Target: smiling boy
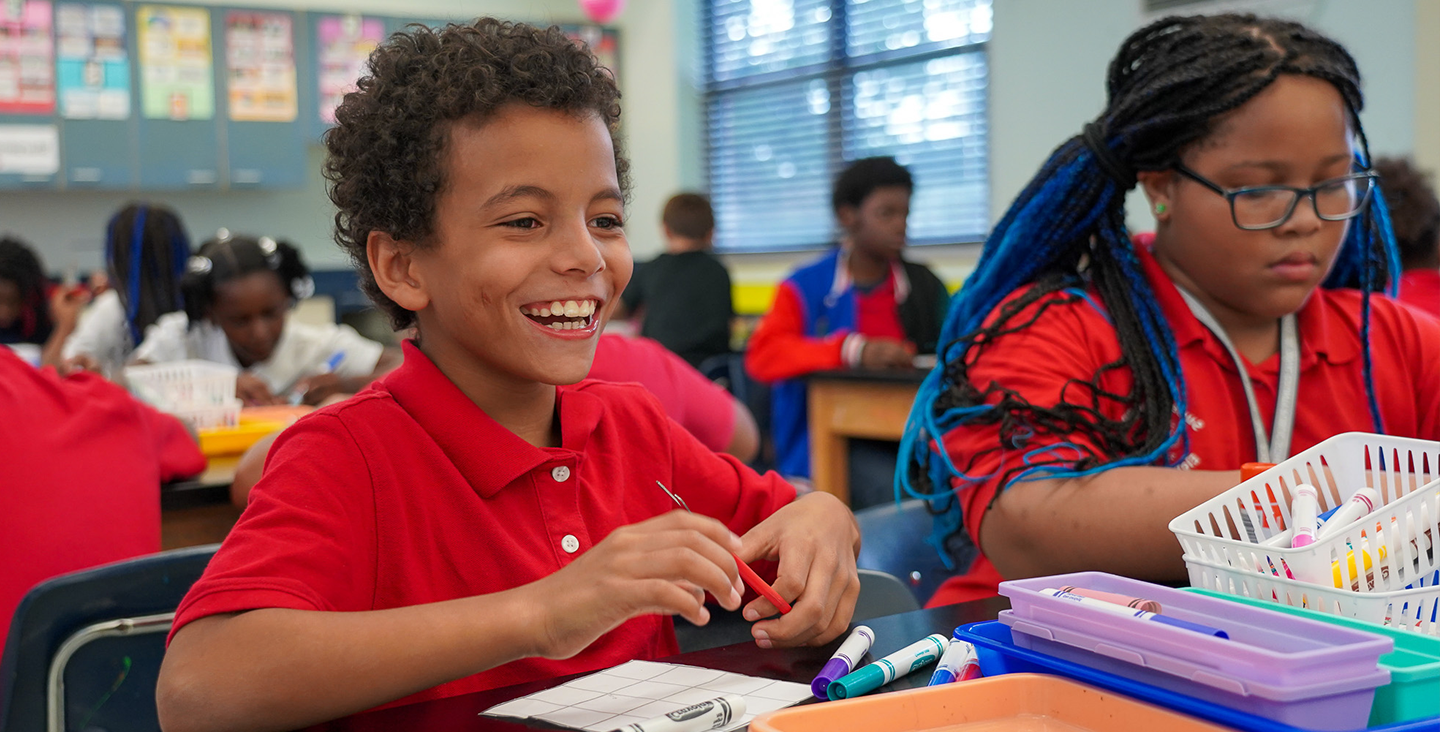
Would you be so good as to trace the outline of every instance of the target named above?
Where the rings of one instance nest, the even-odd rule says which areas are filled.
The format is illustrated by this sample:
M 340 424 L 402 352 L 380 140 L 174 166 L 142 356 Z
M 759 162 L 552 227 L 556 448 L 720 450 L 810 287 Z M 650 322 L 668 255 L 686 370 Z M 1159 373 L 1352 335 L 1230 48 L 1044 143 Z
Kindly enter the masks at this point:
M 826 494 L 800 497 L 776 475 L 759 476 L 732 458 L 712 453 L 667 417 L 640 386 L 583 382 L 604 323 L 633 268 L 623 228 L 627 165 L 617 146 L 618 93 L 608 72 L 560 32 L 482 18 L 473 25 L 398 34 L 371 55 L 371 73 L 338 109 L 326 171 L 337 208 L 337 240 L 355 260 L 364 288 L 397 327 L 418 327 L 401 367 L 355 398 L 307 417 L 278 439 L 242 519 L 178 611 L 158 689 L 159 710 L 166 729 L 291 729 L 398 700 L 412 702 L 582 671 L 677 652 L 670 614 L 705 623 L 704 592 L 732 610 L 743 602 L 735 561 L 778 560 L 775 589 L 795 606 L 783 617 L 763 598 L 745 606 L 760 647 L 826 643 L 846 629 L 858 591 L 854 560 L 859 534 L 847 509 Z M 696 514 L 677 511 L 656 480 L 682 495 Z

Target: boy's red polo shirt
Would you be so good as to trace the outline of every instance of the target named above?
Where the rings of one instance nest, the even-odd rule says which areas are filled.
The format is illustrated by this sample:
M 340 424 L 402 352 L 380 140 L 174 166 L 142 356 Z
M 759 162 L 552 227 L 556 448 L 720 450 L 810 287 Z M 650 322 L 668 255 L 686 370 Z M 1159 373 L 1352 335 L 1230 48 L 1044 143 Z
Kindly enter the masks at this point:
M 1179 456 L 1182 469 L 1233 470 L 1256 459 L 1254 431 L 1237 368 L 1223 346 L 1192 313 L 1154 258 L 1139 246 L 1141 264 L 1175 336 L 1186 383 L 1189 454 Z M 1373 430 L 1363 376 L 1362 345 L 1359 336 L 1362 296 L 1355 290 L 1316 290 L 1297 315 L 1302 354 L 1291 455 L 1338 433 Z M 1002 337 L 986 350 L 970 373 L 980 389 L 996 380 L 1037 405 L 1055 405 L 1069 381 L 1085 382 L 1121 355 L 1116 333 L 1091 290 L 1090 299 L 1050 306 L 1032 326 Z M 1372 297 L 1370 334 L 1375 386 L 1386 433 L 1397 436 L 1440 440 L 1440 323 L 1384 297 Z M 967 473 L 994 478 L 957 487 L 966 529 L 972 538 L 979 536 L 981 522 L 999 487 L 999 474 L 1022 462 L 1022 454 L 1043 445 L 1033 440 L 1020 451 L 999 443 L 998 426 L 956 428 L 944 437 L 945 447 L 962 470 L 971 456 L 998 445 L 1001 449 L 977 460 Z M 1002 577 L 982 554 L 966 575 L 946 581 L 929 602 L 933 606 L 993 596 Z M 1272 424 L 1280 363 L 1277 355 L 1258 365 L 1246 364 L 1265 425 Z M 1133 383 L 1128 367 L 1107 372 L 1099 383 L 1109 393 L 1128 394 Z M 1119 404 L 1102 401 L 1102 409 L 1112 420 L 1120 416 Z M 1072 386 L 1069 393 L 1072 402 L 1087 393 Z M 1115 521 L 1123 521 L 1123 510 L 1118 510 Z M 1014 322 L 1023 322 L 1028 315 L 1017 315 Z
M 683 497 L 694 511 L 717 518 L 741 534 L 794 498 L 794 489 L 772 473 L 761 477 L 733 459 L 708 450 L 666 415 L 642 386 L 589 382 L 557 389 L 562 448 L 536 448 L 497 424 L 472 403 L 409 341 L 402 366 L 356 397 L 303 418 L 279 437 L 241 519 L 178 610 L 174 629 L 207 615 L 260 608 L 361 611 L 409 606 L 501 591 L 529 583 L 563 568 L 615 529 L 673 510 L 672 500 L 654 484 L 657 479 Z M 670 618 L 652 615 L 631 619 L 568 660 L 524 659 L 398 700 L 398 705 L 601 668 L 632 659 L 660 657 L 678 652 Z

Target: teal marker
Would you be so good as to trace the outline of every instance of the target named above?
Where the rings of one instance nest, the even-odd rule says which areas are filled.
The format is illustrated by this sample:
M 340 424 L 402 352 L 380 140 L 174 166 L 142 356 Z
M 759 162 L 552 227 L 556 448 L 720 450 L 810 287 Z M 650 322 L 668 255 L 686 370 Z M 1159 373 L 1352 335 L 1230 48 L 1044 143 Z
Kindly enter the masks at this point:
M 949 639 L 940 634 L 933 634 L 905 648 L 857 670 L 831 683 L 827 689 L 829 700 L 843 699 L 863 695 L 927 665 L 935 662 L 943 654 Z

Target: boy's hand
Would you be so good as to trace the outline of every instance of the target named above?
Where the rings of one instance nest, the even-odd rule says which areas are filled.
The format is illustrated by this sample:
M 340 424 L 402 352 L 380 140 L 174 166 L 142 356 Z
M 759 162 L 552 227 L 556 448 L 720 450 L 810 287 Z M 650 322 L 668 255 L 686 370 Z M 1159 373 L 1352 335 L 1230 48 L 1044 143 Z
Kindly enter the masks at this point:
M 70 287 L 62 286 L 56 288 L 51 296 L 49 304 L 52 318 L 58 328 L 68 331 L 73 331 L 82 310 L 91 300 L 91 294 L 83 287 L 75 286 Z
M 858 527 L 849 509 L 833 495 L 818 492 L 803 496 L 777 511 L 745 535 L 738 557 L 747 563 L 762 559 L 779 559 L 779 569 L 773 589 L 793 605 L 790 613 L 754 624 L 752 633 L 761 647 L 811 645 L 822 645 L 839 636 L 849 625 L 860 588 L 855 562 L 860 540 Z M 774 615 L 779 611 L 767 599 L 759 598 L 747 604 L 743 616 L 750 621 Z
M 710 592 L 726 610 L 740 607 L 742 587 L 732 553 L 741 550 L 741 540 L 715 519 L 678 510 L 616 530 L 563 569 L 529 585 L 540 626 L 534 633 L 537 645 L 533 655 L 554 659 L 569 658 L 594 642 L 597 638 L 635 616 L 647 614 L 680 615 L 700 626 L 709 621 L 709 612 L 704 606 L 704 592 Z
M 860 368 L 876 370 L 913 367 L 913 360 L 916 350 L 914 346 L 908 342 L 882 337 L 866 338 L 860 357 Z

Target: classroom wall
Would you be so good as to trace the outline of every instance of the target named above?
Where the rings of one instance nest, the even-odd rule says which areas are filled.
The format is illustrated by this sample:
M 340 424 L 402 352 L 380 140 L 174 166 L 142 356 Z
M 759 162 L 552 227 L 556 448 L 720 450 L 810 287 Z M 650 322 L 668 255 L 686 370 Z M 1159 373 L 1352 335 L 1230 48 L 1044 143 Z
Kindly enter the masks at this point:
M 995 0 L 995 28 L 991 46 L 991 212 L 997 219 L 1049 153 L 1102 109 L 1104 68 L 1122 38 L 1145 21 L 1140 0 Z M 704 188 L 704 138 L 698 0 L 632 0 L 615 25 L 621 30 L 621 87 L 634 186 L 628 231 L 637 259 L 648 258 L 661 250 L 656 221 L 664 199 L 679 188 Z M 1440 0 L 1249 0 L 1249 6 L 1292 14 L 1347 43 L 1365 73 L 1368 104 L 1364 119 L 1374 151 L 1383 154 L 1412 152 L 1432 169 L 1440 165 L 1440 28 Z M 301 191 L 185 192 L 157 196 L 179 209 L 198 238 L 222 226 L 292 238 L 315 266 L 344 266 L 343 258 L 330 239 L 332 212 L 318 171 L 324 154 L 318 145 L 309 150 L 311 176 Z M 0 230 L 15 232 L 39 245 L 52 270 L 97 266 L 106 217 L 137 194 L 121 192 L 29 192 L 0 193 Z M 574 0 L 255 0 L 252 6 L 447 18 L 486 13 L 535 22 L 576 22 L 583 19 Z M 763 307 L 771 287 L 808 254 L 727 256 L 738 286 L 751 289 Z M 916 249 L 914 257 L 932 263 L 946 280 L 957 284 L 970 270 L 978 250 L 973 245 Z M 1132 205 L 1132 227 L 1150 226 L 1142 203 Z M 194 0 L 195 4 L 220 4 L 219 0 Z
M 183 192 L 16 191 L 0 193 L 0 231 L 15 233 L 36 245 L 53 273 L 102 266 L 103 228 L 110 215 L 124 204 L 141 196 L 170 204 L 180 212 L 198 243 L 220 227 L 292 239 L 302 250 L 312 267 L 344 267 L 348 264 L 331 239 L 333 209 L 326 196 L 320 169 L 325 154 L 318 142 L 309 151 L 309 176 L 302 190 L 289 191 Z M 694 3 L 672 3 L 668 0 L 631 0 L 615 25 L 621 30 L 621 84 L 625 112 L 624 131 L 629 139 L 644 142 L 630 147 L 634 185 L 632 210 L 643 213 L 630 233 L 633 246 L 647 256 L 661 249 L 655 218 L 666 197 L 679 186 L 699 187 L 703 182 L 698 88 L 694 80 L 694 63 L 679 63 L 676 58 L 695 58 L 695 32 L 674 33 L 675 23 L 695 23 Z M 445 19 L 471 18 L 483 14 L 541 23 L 584 22 L 577 0 L 249 0 L 242 2 L 214 0 L 185 0 L 185 4 L 246 6 Z M 689 81 L 679 83 L 684 73 L 693 74 Z

